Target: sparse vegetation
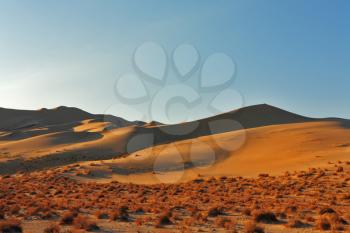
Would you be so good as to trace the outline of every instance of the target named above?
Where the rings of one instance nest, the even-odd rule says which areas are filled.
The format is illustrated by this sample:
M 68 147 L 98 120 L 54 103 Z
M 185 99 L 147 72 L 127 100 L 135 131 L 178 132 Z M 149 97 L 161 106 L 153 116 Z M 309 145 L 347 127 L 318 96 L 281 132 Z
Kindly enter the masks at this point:
M 349 191 L 350 174 L 347 163 L 343 162 L 343 172 L 337 172 L 338 168 L 317 169 L 315 168 L 299 172 L 290 172 L 280 176 L 262 175 L 256 178 L 231 177 L 209 178 L 172 185 L 163 184 L 151 185 L 145 185 L 125 184 L 116 182 L 108 183 L 81 183 L 73 179 L 63 176 L 60 169 L 24 174 L 19 174 L 0 179 L 0 230 L 7 233 L 6 229 L 14 229 L 21 233 L 21 222 L 13 219 L 22 219 L 26 221 L 34 221 L 38 219 L 47 220 L 58 223 L 44 229 L 45 233 L 65 232 L 73 232 L 97 230 L 100 219 L 110 218 L 115 225 L 121 222 L 139 227 L 164 227 L 173 229 L 182 228 L 190 232 L 192 227 L 205 226 L 224 229 L 230 232 L 240 230 L 243 226 L 245 232 L 264 232 L 263 226 L 268 231 L 269 224 L 280 224 L 286 226 L 286 232 L 290 228 L 300 228 L 336 231 L 349 230 L 350 210 Z M 242 216 L 247 223 L 243 223 L 237 216 Z

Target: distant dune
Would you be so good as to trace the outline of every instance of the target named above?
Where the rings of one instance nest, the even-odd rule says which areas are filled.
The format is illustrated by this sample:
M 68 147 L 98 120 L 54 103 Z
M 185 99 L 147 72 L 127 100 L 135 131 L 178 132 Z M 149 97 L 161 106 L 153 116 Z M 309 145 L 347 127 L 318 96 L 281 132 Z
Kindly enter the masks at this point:
M 96 121 L 103 121 L 104 119 L 114 124 L 119 127 L 122 127 L 130 125 L 137 124 L 138 123 L 127 121 L 121 118 L 109 115 L 97 115 L 91 114 L 80 109 L 69 107 L 61 106 L 54 109 L 48 109 L 44 108 L 39 110 L 21 110 L 0 108 L 0 130 L 5 131 L 14 131 L 24 129 L 31 129 L 39 127 L 60 127 L 65 128 L 66 124 L 68 129 L 70 126 L 75 124 L 78 125 L 81 121 L 89 119 Z
M 346 157 L 350 151 L 350 134 L 349 121 L 335 118 L 319 119 L 308 118 L 265 104 L 251 106 L 197 121 L 173 125 L 164 125 L 158 122 L 131 122 L 114 116 L 94 115 L 76 108 L 62 107 L 54 109 L 43 109 L 35 111 L 6 109 L 0 108 L 0 173 L 11 173 L 19 171 L 28 171 L 72 164 L 79 162 L 104 160 L 98 168 L 89 167 L 93 171 L 102 174 L 105 180 L 115 179 L 123 181 L 137 181 L 143 183 L 158 183 L 160 176 L 181 176 L 181 181 L 193 179 L 198 176 L 235 175 L 251 176 L 266 172 L 276 174 L 289 170 L 298 170 L 314 166 L 320 166 Z M 89 162 L 83 164 L 88 167 Z

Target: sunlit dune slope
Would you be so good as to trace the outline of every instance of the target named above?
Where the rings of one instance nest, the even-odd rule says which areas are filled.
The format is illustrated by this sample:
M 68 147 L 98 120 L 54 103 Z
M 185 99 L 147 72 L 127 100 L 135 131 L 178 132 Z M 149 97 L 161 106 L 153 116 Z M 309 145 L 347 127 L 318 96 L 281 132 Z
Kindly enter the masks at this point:
M 98 166 L 89 166 L 89 163 L 82 164 L 90 170 L 90 175 L 84 178 L 102 181 L 118 180 L 123 182 L 146 183 L 173 182 L 182 182 L 202 176 L 253 176 L 263 173 L 280 174 L 286 171 L 294 171 L 317 167 L 327 166 L 329 162 L 336 162 L 340 160 L 350 160 L 350 130 L 338 121 L 319 121 L 312 122 L 275 125 L 213 135 L 161 145 L 138 151 L 125 158 L 104 161 Z

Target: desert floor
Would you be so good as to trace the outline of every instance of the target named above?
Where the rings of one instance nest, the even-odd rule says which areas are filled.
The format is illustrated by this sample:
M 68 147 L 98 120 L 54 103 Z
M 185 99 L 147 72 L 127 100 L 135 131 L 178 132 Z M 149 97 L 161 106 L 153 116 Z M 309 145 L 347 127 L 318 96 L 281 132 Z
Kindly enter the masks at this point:
M 334 232 L 347 230 L 350 219 L 350 162 L 340 161 L 334 164 L 329 163 L 327 168 L 311 168 L 305 171 L 295 172 L 277 176 L 265 174 L 250 178 L 220 176 L 222 177 L 200 178 L 184 183 L 147 185 L 120 183 L 116 181 L 109 183 L 101 183 L 76 179 L 70 174 L 77 173 L 80 177 L 89 176 L 81 173 L 82 168 L 80 164 L 44 171 L 18 174 L 0 177 L 0 228 L 12 227 L 21 225 L 25 233 L 54 232 L 59 228 L 62 232 L 84 232 L 88 231 L 103 232 L 260 232 L 313 232 L 332 230 Z

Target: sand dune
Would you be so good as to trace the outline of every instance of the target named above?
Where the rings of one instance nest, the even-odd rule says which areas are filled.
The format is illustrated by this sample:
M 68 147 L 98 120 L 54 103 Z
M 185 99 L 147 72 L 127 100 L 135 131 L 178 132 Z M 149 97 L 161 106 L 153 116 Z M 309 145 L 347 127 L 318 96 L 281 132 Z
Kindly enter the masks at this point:
M 349 122 L 341 119 L 313 119 L 294 114 L 275 107 L 264 104 L 248 107 L 197 121 L 174 125 L 164 125 L 154 121 L 148 124 L 140 122 L 131 122 L 112 116 L 94 115 L 75 108 L 60 107 L 56 109 L 32 111 L 1 109 L 0 138 L 0 173 L 7 173 L 40 169 L 86 161 L 105 160 L 100 168 L 104 176 L 113 179 L 144 182 L 159 182 L 159 175 L 180 177 L 181 181 L 195 178 L 199 175 L 207 176 L 214 175 L 254 175 L 265 172 L 278 173 L 293 169 L 302 169 L 307 166 L 319 166 L 330 161 L 342 158 L 349 152 Z
M 89 162 L 81 164 L 93 174 L 84 178 L 107 182 L 113 180 L 145 184 L 176 181 L 182 182 L 194 179 L 200 176 L 204 177 L 217 176 L 256 176 L 263 173 L 268 173 L 274 175 L 280 175 L 287 171 L 298 171 L 314 167 L 320 167 L 329 166 L 328 162 L 334 162 L 348 160 L 350 151 L 350 130 L 343 127 L 338 121 L 320 121 L 316 122 L 297 123 L 262 127 L 201 137 L 157 146 L 138 151 L 124 158 L 102 161 L 99 166 L 89 166 Z M 236 149 L 231 147 L 235 142 L 243 146 Z M 245 142 L 240 141 L 245 136 Z M 94 176 L 94 172 L 99 175 Z
M 70 127 L 70 125 L 74 123 L 77 124 L 85 120 L 91 120 L 97 122 L 104 121 L 109 122 L 116 127 L 123 127 L 131 125 L 135 125 L 144 124 L 143 122 L 130 122 L 121 118 L 110 115 L 94 114 L 89 113 L 77 108 L 61 106 L 53 109 L 48 109 L 44 108 L 39 110 L 21 110 L 0 108 L 0 131 L 16 130 L 32 128 L 36 127 L 36 128 L 45 126 L 46 127 Z

